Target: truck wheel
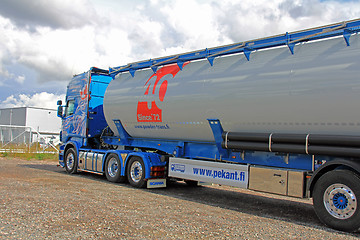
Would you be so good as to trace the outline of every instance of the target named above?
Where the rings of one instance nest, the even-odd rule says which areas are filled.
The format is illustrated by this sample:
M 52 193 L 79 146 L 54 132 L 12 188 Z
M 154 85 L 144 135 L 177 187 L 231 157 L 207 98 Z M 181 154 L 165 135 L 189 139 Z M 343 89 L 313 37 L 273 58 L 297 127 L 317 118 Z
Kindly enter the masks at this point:
M 335 170 L 326 173 L 318 179 L 314 187 L 313 196 L 313 204 L 317 215 L 323 223 L 335 229 L 343 231 L 352 232 L 357 231 L 360 227 L 360 177 L 355 173 L 348 170 Z
M 70 174 L 73 174 L 77 172 L 78 163 L 77 160 L 77 156 L 76 151 L 72 148 L 71 148 L 67 150 L 65 154 L 65 167 L 66 171 Z
M 107 159 L 106 157 L 105 168 L 105 174 L 108 181 L 113 182 L 123 183 L 126 180 L 125 176 L 121 176 L 121 163 L 119 158 L 117 154 L 112 153 L 108 155 Z
M 145 187 L 146 183 L 145 178 L 145 167 L 144 163 L 142 159 L 138 157 L 134 157 L 132 158 L 131 158 L 127 166 L 127 176 L 129 183 L 133 186 L 138 188 L 142 188 Z

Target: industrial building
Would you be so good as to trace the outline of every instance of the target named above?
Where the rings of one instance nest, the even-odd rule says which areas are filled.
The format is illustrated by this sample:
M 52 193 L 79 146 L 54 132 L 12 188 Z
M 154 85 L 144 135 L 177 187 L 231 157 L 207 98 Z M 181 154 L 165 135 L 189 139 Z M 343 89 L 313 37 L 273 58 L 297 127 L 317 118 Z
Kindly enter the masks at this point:
M 61 119 L 57 117 L 57 111 L 53 109 L 49 109 L 33 107 L 18 107 L 14 108 L 6 108 L 0 109 L 0 137 L 1 147 L 12 144 L 23 144 L 30 145 L 36 142 L 43 144 L 48 144 L 50 143 L 56 145 L 59 143 L 59 136 L 61 124 Z

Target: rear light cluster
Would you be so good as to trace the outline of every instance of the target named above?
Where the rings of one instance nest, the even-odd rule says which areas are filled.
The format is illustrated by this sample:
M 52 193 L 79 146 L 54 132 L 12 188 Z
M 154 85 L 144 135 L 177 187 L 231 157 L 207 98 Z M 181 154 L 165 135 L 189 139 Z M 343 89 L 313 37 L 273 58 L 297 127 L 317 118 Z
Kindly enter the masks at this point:
M 156 167 L 151 167 L 151 169 L 150 176 L 153 177 L 165 177 L 166 169 L 166 167 L 164 166 L 154 166 Z

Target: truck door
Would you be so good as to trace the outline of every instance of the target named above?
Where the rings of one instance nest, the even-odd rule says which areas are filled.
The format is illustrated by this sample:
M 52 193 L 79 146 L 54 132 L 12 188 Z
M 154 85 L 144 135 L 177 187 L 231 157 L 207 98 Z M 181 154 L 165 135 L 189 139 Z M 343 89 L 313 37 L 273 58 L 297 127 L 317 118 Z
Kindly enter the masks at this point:
M 87 121 L 88 101 L 88 92 L 89 72 L 85 72 L 85 73 L 75 76 L 70 83 L 67 90 L 66 101 L 65 115 L 63 120 L 62 129 L 62 137 L 64 143 L 70 140 L 77 141 L 81 141 L 81 145 L 83 144 L 81 140 L 86 138 Z

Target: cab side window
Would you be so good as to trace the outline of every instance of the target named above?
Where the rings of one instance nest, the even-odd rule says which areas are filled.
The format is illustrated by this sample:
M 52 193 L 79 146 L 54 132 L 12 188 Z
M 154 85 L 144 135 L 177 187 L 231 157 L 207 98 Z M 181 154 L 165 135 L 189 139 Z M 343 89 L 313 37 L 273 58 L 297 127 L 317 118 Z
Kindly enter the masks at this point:
M 67 103 L 66 108 L 65 117 L 67 117 L 73 115 L 74 111 L 75 100 L 69 100 Z

